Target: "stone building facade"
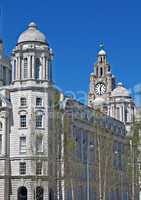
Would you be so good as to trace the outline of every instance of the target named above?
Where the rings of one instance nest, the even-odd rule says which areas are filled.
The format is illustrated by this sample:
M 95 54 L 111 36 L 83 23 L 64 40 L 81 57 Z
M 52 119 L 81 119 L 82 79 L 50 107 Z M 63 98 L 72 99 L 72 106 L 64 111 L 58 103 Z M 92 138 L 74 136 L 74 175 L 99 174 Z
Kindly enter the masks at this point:
M 108 61 L 107 54 L 102 44 L 100 47 L 101 48 L 99 52 L 98 53 L 96 64 L 94 66 L 94 71 L 91 73 L 90 78 L 90 82 L 88 98 L 88 105 L 96 109 L 101 109 L 105 114 L 123 122 L 125 124 L 128 134 L 130 134 L 131 127 L 133 122 L 135 118 L 135 108 L 136 110 L 135 104 L 129 92 L 124 86 L 122 83 L 120 83 L 116 84 L 116 78 L 112 73 L 112 69 Z
M 64 124 L 66 125 L 64 135 L 66 143 L 64 144 L 65 154 L 64 164 L 65 166 L 64 170 L 66 177 L 64 181 L 65 191 L 65 196 L 67 200 L 77 199 L 86 200 L 97 200 L 101 199 L 110 200 L 126 200 L 131 197 L 131 183 L 128 178 L 127 165 L 125 165 L 125 160 L 128 162 L 127 156 L 130 151 L 129 140 L 126 139 L 126 130 L 124 124 L 121 122 L 92 109 L 72 99 L 63 99 L 65 100 L 61 103 L 61 107 L 63 111 L 63 119 L 66 120 Z
M 16 47 L 12 50 L 11 62 L 4 56 L 3 47 L 3 43 L 0 39 L 0 68 L 1 72 L 0 89 L 0 200 L 71 200 L 95 200 L 99 199 L 103 200 L 126 200 L 130 192 L 131 185 L 128 179 L 127 172 L 123 165 L 123 159 L 125 160 L 129 146 L 129 142 L 126 137 L 125 125 L 116 119 L 99 112 L 72 99 L 64 97 L 53 85 L 52 74 L 52 65 L 53 53 L 44 34 L 39 31 L 36 23 L 30 23 L 26 31 L 20 34 Z M 109 68 L 105 61 L 106 55 L 102 50 L 98 58 L 100 63 L 102 62 L 103 69 L 97 69 L 97 77 L 102 76 L 102 80 L 109 82 L 108 93 L 109 95 L 115 86 L 114 77 L 109 73 L 108 78 L 104 66 L 109 71 Z M 89 103 L 91 106 L 93 97 L 94 87 L 93 82 L 97 81 L 96 75 L 92 74 L 89 98 Z M 100 81 L 100 86 L 96 85 L 98 97 L 105 90 L 105 86 Z M 133 104 L 129 96 L 125 95 L 129 101 L 128 106 L 133 110 Z M 113 173 L 114 179 L 109 179 L 110 173 Z M 103 101 L 100 97 L 98 100 L 98 105 Z M 105 95 L 105 98 L 110 98 L 109 96 Z M 120 188 L 121 183 L 123 187 Z M 109 102 L 108 106 L 111 106 Z

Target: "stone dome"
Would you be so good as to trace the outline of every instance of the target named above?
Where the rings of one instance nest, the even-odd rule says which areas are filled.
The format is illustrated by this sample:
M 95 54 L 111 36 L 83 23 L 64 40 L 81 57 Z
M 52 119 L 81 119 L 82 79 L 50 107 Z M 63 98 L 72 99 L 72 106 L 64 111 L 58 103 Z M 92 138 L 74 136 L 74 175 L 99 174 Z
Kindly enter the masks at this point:
M 122 83 L 118 83 L 117 87 L 112 91 L 111 96 L 114 97 L 130 97 L 128 90 L 126 89 Z
M 47 43 L 45 35 L 41 32 L 39 31 L 37 25 L 33 22 L 32 22 L 28 25 L 28 29 L 22 33 L 21 34 L 18 39 L 18 45 L 19 43 L 28 42 L 34 42 L 34 41 L 38 42 Z
M 105 100 L 101 97 L 97 97 L 94 101 L 94 106 L 102 106 L 105 102 Z
M 106 56 L 106 53 L 103 49 L 98 52 L 98 56 Z

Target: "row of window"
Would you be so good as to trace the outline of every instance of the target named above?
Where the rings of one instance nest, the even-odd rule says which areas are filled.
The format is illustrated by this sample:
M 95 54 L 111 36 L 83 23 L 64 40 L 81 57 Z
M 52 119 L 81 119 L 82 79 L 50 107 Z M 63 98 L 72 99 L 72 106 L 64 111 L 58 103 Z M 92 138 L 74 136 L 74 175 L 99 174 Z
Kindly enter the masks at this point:
M 19 142 L 20 147 L 19 150 L 21 154 L 26 154 L 27 150 L 27 145 L 26 136 L 21 136 L 20 139 L 20 144 Z M 36 152 L 38 153 L 42 153 L 43 151 L 43 138 L 44 137 L 40 136 L 41 137 L 37 136 L 36 141 Z
M 20 139 L 19 146 L 19 150 L 20 154 L 26 154 L 27 150 L 27 145 L 26 136 L 21 136 Z M 42 153 L 43 151 L 43 138 L 44 137 L 40 136 L 41 137 L 37 136 L 36 141 L 36 152 L 38 153 Z M 0 154 L 2 154 L 2 134 L 0 134 Z
M 41 107 L 43 105 L 42 98 L 38 97 L 36 99 L 36 105 L 37 107 Z M 27 106 L 27 99 L 25 97 L 21 97 L 20 101 L 20 105 L 23 106 Z
M 41 71 L 42 66 L 39 58 L 38 57 L 35 61 L 35 79 L 40 80 L 41 78 L 41 73 L 42 69 Z M 24 58 L 23 61 L 23 65 L 21 69 L 22 73 L 22 78 L 25 79 L 29 78 L 28 71 L 29 64 L 28 63 L 28 58 Z M 13 71 L 14 72 L 13 75 L 14 81 L 16 78 L 16 72 L 17 62 L 18 61 L 14 60 Z M 32 55 L 31 57 L 30 64 L 32 67 L 32 61 L 33 63 L 32 59 Z
M 23 187 L 18 188 L 18 194 L 17 192 L 18 200 L 27 200 L 28 198 L 28 191 L 26 187 L 22 186 Z M 34 199 L 38 200 L 42 200 L 46 199 L 44 197 L 44 190 L 41 186 L 37 186 L 35 189 L 34 194 Z M 56 199 L 54 197 L 54 192 L 50 187 L 49 191 L 48 200 L 52 200 Z
M 26 162 L 20 162 L 19 167 L 19 174 L 22 175 L 26 175 Z M 42 165 L 43 165 L 41 161 L 40 162 L 36 162 L 36 175 L 42 175 L 43 171 L 42 173 L 43 170 L 41 169 L 43 169 Z
M 36 128 L 43 128 L 43 115 L 41 114 L 37 114 L 35 117 L 35 122 Z M 20 115 L 20 128 L 26 128 L 27 126 L 27 116 L 25 113 L 24 115 Z

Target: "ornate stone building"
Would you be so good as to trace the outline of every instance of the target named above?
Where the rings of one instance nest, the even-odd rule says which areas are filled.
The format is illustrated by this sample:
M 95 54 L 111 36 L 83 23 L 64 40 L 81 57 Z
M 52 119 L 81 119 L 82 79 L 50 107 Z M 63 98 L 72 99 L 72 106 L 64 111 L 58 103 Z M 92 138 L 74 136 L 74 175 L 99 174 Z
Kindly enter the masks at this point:
M 90 83 L 88 99 L 88 105 L 93 108 L 97 109 L 101 109 L 105 114 L 123 122 L 125 124 L 128 134 L 130 133 L 131 126 L 134 120 L 135 112 L 135 105 L 131 96 L 129 93 L 129 91 L 125 88 L 123 84 L 121 83 L 116 84 L 116 77 L 112 74 L 112 70 L 110 65 L 108 62 L 107 55 L 104 49 L 103 50 L 103 45 L 101 45 L 101 49 L 98 53 L 97 61 L 95 65 L 94 66 L 94 71 L 91 73 L 90 78 Z
M 36 23 L 30 23 L 26 31 L 20 34 L 19 38 L 15 47 L 12 52 L 11 61 L 11 66 L 8 59 L 4 55 L 2 42 L 0 39 L 0 85 L 1 83 L 0 92 L 0 200 L 81 200 L 127 200 L 131 190 L 131 185 L 128 179 L 127 168 L 123 165 L 129 150 L 129 142 L 126 138 L 125 124 L 109 116 L 114 117 L 120 115 L 127 127 L 127 118 L 129 118 L 129 124 L 132 119 L 133 109 L 134 105 L 125 88 L 121 84 L 115 89 L 115 79 L 111 74 L 110 66 L 107 64 L 105 51 L 101 50 L 98 55 L 98 62 L 96 66 L 96 74 L 91 74 L 91 78 L 89 98 L 89 105 L 93 107 L 101 105 L 105 112 L 108 116 L 95 110 L 72 99 L 64 97 L 53 85 L 52 74 L 52 65 L 53 53 L 44 34 L 39 31 Z M 122 109 L 127 110 L 127 117 L 123 116 Z M 104 99 L 108 100 L 106 106 Z

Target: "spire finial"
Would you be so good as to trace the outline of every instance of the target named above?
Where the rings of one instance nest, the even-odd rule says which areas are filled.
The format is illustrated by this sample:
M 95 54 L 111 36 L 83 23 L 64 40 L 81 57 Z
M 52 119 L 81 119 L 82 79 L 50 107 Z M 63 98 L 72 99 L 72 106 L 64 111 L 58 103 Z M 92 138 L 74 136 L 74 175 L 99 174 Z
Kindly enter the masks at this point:
M 102 41 L 99 46 L 101 51 L 102 50 L 104 49 L 104 43 Z
M 38 29 L 37 28 L 37 27 L 36 23 L 32 22 L 27 26 L 30 28 Z
M 104 49 L 104 43 L 102 41 L 99 46 L 100 48 L 99 53 L 98 51 L 98 56 L 104 56 L 102 55 L 106 56 L 106 53 Z

